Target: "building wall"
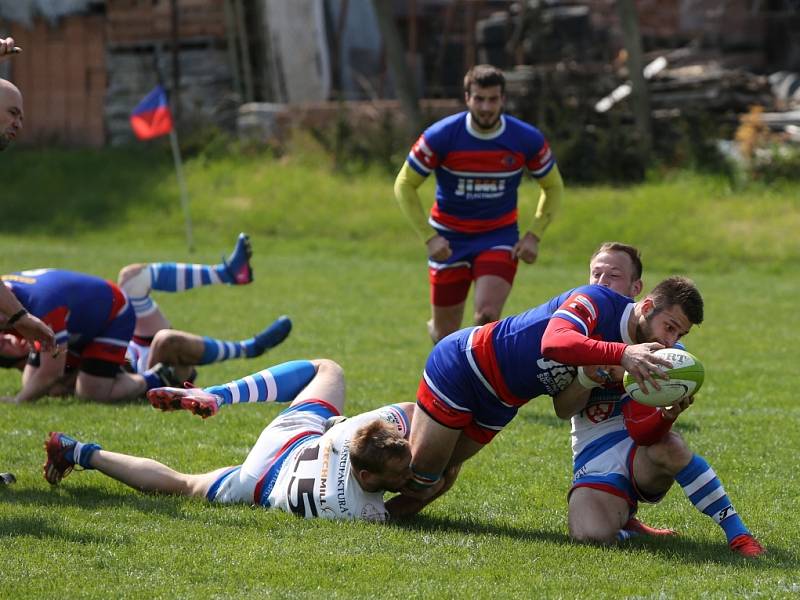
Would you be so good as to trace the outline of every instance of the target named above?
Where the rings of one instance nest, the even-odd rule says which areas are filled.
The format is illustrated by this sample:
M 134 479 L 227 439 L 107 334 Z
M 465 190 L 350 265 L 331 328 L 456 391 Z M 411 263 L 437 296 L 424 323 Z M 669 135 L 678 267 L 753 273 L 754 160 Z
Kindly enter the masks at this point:
M 105 52 L 105 23 L 102 15 L 75 15 L 63 19 L 54 26 L 38 18 L 30 28 L 20 25 L 12 25 L 9 32 L 24 52 L 10 61 L 9 77 L 23 92 L 25 103 L 25 125 L 20 143 L 59 143 L 98 147 L 105 143 L 104 107 L 107 79 Z

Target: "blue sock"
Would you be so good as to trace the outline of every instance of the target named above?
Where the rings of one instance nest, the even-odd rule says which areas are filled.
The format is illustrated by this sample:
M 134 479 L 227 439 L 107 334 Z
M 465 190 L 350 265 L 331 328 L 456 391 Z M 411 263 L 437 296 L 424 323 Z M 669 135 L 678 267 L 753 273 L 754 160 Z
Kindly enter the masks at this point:
M 250 402 L 288 402 L 294 399 L 299 393 L 316 376 L 316 367 L 308 360 L 296 360 L 277 365 L 240 379 L 221 385 L 204 388 L 206 392 L 219 396 L 222 400 L 221 404 L 228 404 Z
M 152 281 L 152 290 L 171 292 L 179 292 L 207 285 L 231 283 L 232 279 L 225 265 L 221 263 L 217 265 L 194 264 L 166 262 L 164 263 L 153 263 L 149 265 Z
M 198 364 L 203 365 L 241 357 L 245 352 L 244 343 L 240 342 L 226 341 L 208 337 L 203 337 L 204 347 L 203 355 Z
M 152 282 L 151 289 L 160 291 L 173 292 L 185 291 L 200 286 L 219 284 L 243 284 L 250 283 L 253 278 L 249 262 L 251 255 L 251 250 L 248 236 L 242 233 L 238 237 L 236 245 L 233 251 L 226 261 L 214 265 L 179 263 L 174 262 L 150 263 L 149 268 Z
M 637 532 L 632 531 L 624 529 L 620 529 L 617 533 L 616 538 L 618 542 L 626 541 L 630 539 L 639 535 Z
M 239 358 L 243 355 L 248 358 L 253 358 L 261 355 L 267 350 L 281 343 L 289 334 L 292 328 L 292 322 L 287 316 L 281 316 L 263 331 L 248 339 L 236 342 L 220 340 L 204 336 L 204 353 L 199 363 L 200 365 L 223 361 L 234 358 Z
M 738 515 L 715 472 L 703 458 L 695 454 L 688 465 L 676 475 L 676 480 L 681 486 L 685 494 L 697 509 L 713 519 L 724 531 L 729 542 L 738 535 L 750 533 Z
M 146 382 L 147 390 L 151 389 L 165 386 L 165 382 L 158 373 L 155 369 L 148 369 L 141 374 L 145 381 Z
M 71 459 L 73 464 L 77 464 L 86 469 L 94 469 L 90 464 L 90 459 L 93 453 L 102 448 L 98 445 L 93 443 L 85 444 L 80 442 L 76 442 Z

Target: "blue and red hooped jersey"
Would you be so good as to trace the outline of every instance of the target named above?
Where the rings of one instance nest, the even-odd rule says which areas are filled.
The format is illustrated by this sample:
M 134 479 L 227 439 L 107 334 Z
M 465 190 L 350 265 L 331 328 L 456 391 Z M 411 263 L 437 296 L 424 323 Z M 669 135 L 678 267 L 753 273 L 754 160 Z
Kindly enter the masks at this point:
M 2 276 L 2 280 L 12 291 L 25 308 L 50 326 L 55 331 L 57 344 L 82 345 L 104 333 L 109 322 L 128 308 L 128 299 L 115 284 L 98 277 L 86 274 L 56 269 L 37 269 L 24 271 Z
M 466 233 L 479 233 L 517 224 L 517 192 L 525 168 L 536 178 L 544 177 L 556 163 L 549 145 L 540 131 L 531 125 L 508 115 L 501 115 L 500 129 L 489 134 L 480 133 L 471 126 L 471 119 L 468 112 L 463 112 L 438 121 L 425 130 L 410 151 L 407 161 L 414 170 L 426 177 L 434 171 L 437 179 L 436 200 L 431 210 L 430 222 L 435 228 Z
M 547 328 L 553 318 L 565 321 L 565 326 L 588 337 L 590 343 L 596 341 L 632 344 L 626 328 L 634 300 L 599 285 L 586 285 L 566 292 L 537 307 L 479 328 L 472 336 L 472 356 L 482 375 L 500 400 L 513 406 L 518 406 L 539 395 L 545 394 L 553 396 L 564 389 L 574 378 L 576 368 L 542 356 L 542 342 Z M 606 364 L 601 360 L 585 363 L 577 361 L 569 364 Z

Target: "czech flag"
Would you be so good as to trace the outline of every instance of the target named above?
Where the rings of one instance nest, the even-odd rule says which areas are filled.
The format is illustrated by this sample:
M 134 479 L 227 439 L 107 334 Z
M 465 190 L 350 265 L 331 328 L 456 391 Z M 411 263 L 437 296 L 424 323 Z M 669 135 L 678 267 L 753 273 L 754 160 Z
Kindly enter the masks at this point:
M 158 84 L 148 95 L 144 97 L 131 114 L 130 121 L 133 131 L 137 138 L 141 140 L 148 140 L 171 133 L 173 126 L 173 122 L 167 99 L 166 93 L 162 86 Z

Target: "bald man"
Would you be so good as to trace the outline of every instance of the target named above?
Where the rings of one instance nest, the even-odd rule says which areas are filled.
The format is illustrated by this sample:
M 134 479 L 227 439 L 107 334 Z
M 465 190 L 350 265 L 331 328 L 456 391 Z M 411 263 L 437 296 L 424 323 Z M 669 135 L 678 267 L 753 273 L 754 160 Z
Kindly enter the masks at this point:
M 5 79 L 0 79 L 0 151 L 5 150 L 22 129 L 23 113 L 23 101 L 21 92 L 15 85 Z M 0 63 L 21 51 L 15 44 L 13 38 L 0 38 Z

